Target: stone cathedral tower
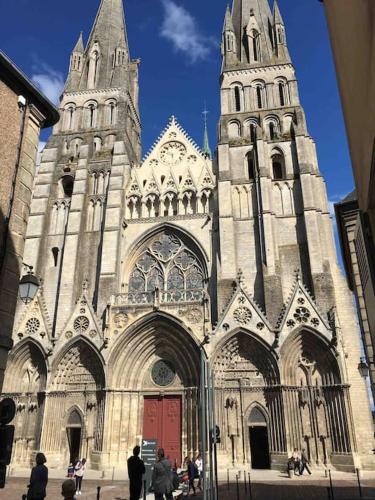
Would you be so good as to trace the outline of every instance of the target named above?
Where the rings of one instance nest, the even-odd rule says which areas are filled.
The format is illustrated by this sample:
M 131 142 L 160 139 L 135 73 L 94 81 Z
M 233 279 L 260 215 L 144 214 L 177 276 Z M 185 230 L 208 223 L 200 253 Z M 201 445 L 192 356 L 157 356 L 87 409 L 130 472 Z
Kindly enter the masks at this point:
M 267 0 L 235 0 L 226 13 L 222 42 L 221 109 L 217 157 L 213 162 L 206 129 L 203 148 L 198 147 L 173 116 L 149 152 L 141 161 L 137 60 L 130 59 L 122 0 L 102 0 L 86 47 L 81 34 L 71 56 L 69 73 L 60 106 L 61 118 L 44 150 L 34 190 L 25 254 L 44 282 L 30 305 L 19 303 L 13 342 L 3 390 L 17 401 L 16 432 L 13 463 L 27 465 L 38 448 L 47 453 L 49 466 L 62 467 L 78 456 L 86 456 L 92 469 L 122 468 L 134 445 L 145 439 L 156 439 L 174 462 L 200 450 L 200 365 L 203 349 L 214 374 L 216 418 L 222 432 L 218 461 L 225 467 L 248 463 L 254 468 L 283 467 L 292 449 L 306 447 L 312 463 L 346 469 L 372 466 L 372 422 L 365 382 L 359 374 L 360 346 L 352 300 L 337 263 L 324 181 L 319 171 L 314 143 L 308 132 L 287 44 L 285 27 L 276 2 L 272 14 Z

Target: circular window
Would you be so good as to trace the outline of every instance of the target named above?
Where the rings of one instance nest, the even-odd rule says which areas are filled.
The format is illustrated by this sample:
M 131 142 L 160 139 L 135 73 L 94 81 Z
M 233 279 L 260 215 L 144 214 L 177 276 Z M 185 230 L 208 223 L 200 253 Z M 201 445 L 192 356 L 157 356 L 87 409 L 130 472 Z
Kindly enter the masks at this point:
M 158 360 L 155 364 L 152 369 L 151 377 L 155 384 L 164 387 L 170 385 L 173 381 L 175 377 L 175 370 L 172 364 L 167 361 L 163 360 Z
M 26 323 L 26 332 L 31 335 L 31 334 L 36 334 L 40 327 L 40 321 L 36 318 L 30 318 Z

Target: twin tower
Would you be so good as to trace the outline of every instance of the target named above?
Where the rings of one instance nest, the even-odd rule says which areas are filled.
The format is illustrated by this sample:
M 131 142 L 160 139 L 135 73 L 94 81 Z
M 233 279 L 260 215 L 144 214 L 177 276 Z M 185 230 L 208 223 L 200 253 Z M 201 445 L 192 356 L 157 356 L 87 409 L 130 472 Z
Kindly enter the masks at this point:
M 253 468 L 283 467 L 293 448 L 306 448 L 312 464 L 350 470 L 356 467 L 372 467 L 373 429 L 366 385 L 359 372 L 360 340 L 352 298 L 338 266 L 324 180 L 319 172 L 314 141 L 309 134 L 288 49 L 285 27 L 276 1 L 272 12 L 267 0 L 235 0 L 226 13 L 222 38 L 221 108 L 217 153 L 212 159 L 207 140 L 201 150 L 173 116 L 146 157 L 141 160 L 141 129 L 138 102 L 138 61 L 130 58 L 122 0 L 102 0 L 86 47 L 81 34 L 71 56 L 69 73 L 60 105 L 61 118 L 45 148 L 37 174 L 24 254 L 44 282 L 33 302 L 18 305 L 14 341 L 7 368 L 4 391 L 18 401 L 13 463 L 27 465 L 37 449 L 45 451 L 50 466 L 64 468 L 69 461 L 85 455 L 90 467 L 104 470 L 124 464 L 134 445 L 155 438 L 173 463 L 200 450 L 200 363 L 203 354 L 214 373 L 216 420 L 221 429 L 219 463 L 224 467 L 246 463 Z

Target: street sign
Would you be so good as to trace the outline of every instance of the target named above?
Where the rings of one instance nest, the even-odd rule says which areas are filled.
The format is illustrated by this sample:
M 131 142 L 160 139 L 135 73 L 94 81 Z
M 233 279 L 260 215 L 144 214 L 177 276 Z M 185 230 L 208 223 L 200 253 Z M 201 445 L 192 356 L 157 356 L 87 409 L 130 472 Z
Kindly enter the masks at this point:
M 152 473 L 154 465 L 157 459 L 157 453 L 158 441 L 155 439 L 142 439 L 141 457 L 144 462 L 146 470 L 145 478 L 147 491 L 151 485 Z
M 16 406 L 14 400 L 10 398 L 6 398 L 1 401 L 0 402 L 0 425 L 6 425 L 10 423 L 13 419 L 15 415 L 16 411 Z

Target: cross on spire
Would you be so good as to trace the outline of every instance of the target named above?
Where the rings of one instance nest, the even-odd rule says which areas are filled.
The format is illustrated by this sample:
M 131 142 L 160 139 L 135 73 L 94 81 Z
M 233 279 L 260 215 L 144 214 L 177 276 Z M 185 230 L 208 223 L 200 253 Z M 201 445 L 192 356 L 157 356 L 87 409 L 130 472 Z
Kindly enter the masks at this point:
M 208 109 L 207 111 L 206 102 L 204 106 L 204 111 L 202 112 L 204 119 L 204 134 L 202 151 L 205 157 L 209 159 L 213 158 L 212 157 L 212 152 L 210 148 L 209 141 L 208 130 L 207 121 L 207 117 L 209 113 Z

